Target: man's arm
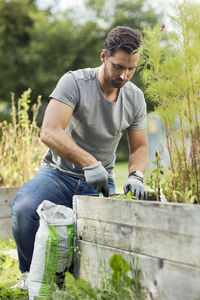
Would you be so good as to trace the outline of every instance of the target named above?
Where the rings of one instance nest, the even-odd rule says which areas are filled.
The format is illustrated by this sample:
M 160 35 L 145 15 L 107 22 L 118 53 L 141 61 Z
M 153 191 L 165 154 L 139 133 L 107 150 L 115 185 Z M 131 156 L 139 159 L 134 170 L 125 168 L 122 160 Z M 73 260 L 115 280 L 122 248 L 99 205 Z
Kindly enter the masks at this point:
M 140 199 L 147 199 L 147 193 L 143 183 L 143 175 L 145 171 L 147 165 L 148 159 L 148 143 L 146 130 L 128 130 L 129 155 L 129 176 L 124 187 L 124 193 L 126 194 L 130 191 L 132 195 L 133 195 Z
M 141 171 L 144 175 L 147 165 L 148 161 L 148 144 L 147 133 L 146 129 L 143 130 L 129 130 L 127 131 L 129 147 L 129 174 L 134 171 L 137 170 Z
M 42 126 L 41 137 L 41 141 L 46 144 L 49 148 L 62 158 L 67 160 L 83 168 L 96 164 L 97 164 L 97 160 L 90 154 L 77 145 L 73 139 L 68 135 L 65 129 L 69 122 L 71 118 L 73 112 L 73 108 L 69 106 L 62 102 L 55 99 L 52 99 L 49 103 L 45 112 Z
M 77 145 L 75 141 L 72 138 L 65 130 L 71 118 L 73 112 L 73 108 L 53 98 L 48 105 L 45 113 L 42 128 L 41 137 L 41 141 L 46 144 L 49 148 L 62 158 L 71 162 L 83 168 L 84 173 L 86 181 L 89 185 L 95 188 L 98 192 L 102 192 L 105 196 L 109 196 L 108 179 L 108 174 L 101 162 L 97 161 L 95 157 Z

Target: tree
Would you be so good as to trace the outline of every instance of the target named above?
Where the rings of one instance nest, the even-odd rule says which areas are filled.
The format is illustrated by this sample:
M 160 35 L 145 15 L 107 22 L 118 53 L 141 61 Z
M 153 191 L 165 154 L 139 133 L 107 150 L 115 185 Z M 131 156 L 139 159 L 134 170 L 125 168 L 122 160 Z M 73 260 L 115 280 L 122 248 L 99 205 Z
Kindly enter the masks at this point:
M 29 30 L 32 25 L 32 20 L 30 16 L 30 10 L 34 10 L 34 5 L 27 0 L 22 0 L 5 1 L 1 0 L 0 3 L 0 70 L 1 68 L 0 77 L 0 100 L 4 100 L 10 98 L 10 92 L 14 91 L 17 93 L 21 93 L 25 89 L 26 83 L 27 73 L 30 72 L 29 68 L 24 60 L 30 40 Z

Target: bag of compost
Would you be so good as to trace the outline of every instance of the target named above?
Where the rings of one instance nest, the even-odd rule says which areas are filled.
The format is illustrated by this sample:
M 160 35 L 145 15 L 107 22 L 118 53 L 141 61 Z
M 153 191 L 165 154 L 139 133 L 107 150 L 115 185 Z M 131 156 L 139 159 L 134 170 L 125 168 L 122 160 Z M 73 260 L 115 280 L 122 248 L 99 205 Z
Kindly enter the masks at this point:
M 32 260 L 30 270 L 28 281 L 28 288 L 29 300 L 34 299 L 34 296 L 49 296 L 51 284 L 58 281 L 59 276 L 69 269 L 72 263 L 73 253 L 74 226 L 75 224 L 75 215 L 72 209 L 62 205 L 57 205 L 45 199 L 38 207 L 37 212 L 40 217 L 40 224 L 36 235 Z

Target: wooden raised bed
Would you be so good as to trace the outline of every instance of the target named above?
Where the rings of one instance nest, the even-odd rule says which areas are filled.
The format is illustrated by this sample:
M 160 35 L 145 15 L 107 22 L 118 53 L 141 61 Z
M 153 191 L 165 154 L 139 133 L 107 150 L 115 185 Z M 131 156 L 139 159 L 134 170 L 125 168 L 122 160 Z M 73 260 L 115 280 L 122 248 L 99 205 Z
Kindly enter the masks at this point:
M 13 199 L 19 188 L 20 187 L 0 187 L 0 240 L 8 239 L 8 238 L 12 236 L 11 219 L 11 204 Z
M 74 196 L 74 209 L 77 215 L 77 244 L 82 258 L 76 262 L 75 269 L 75 277 L 88 280 L 95 286 L 99 285 L 101 278 L 105 276 L 108 265 L 109 258 L 115 253 L 123 254 L 124 258 L 131 262 L 133 257 L 138 257 L 139 265 L 144 277 L 144 284 L 148 290 L 148 299 L 165 300 L 195 300 L 200 299 L 200 206 L 196 205 L 142 201 L 84 196 Z

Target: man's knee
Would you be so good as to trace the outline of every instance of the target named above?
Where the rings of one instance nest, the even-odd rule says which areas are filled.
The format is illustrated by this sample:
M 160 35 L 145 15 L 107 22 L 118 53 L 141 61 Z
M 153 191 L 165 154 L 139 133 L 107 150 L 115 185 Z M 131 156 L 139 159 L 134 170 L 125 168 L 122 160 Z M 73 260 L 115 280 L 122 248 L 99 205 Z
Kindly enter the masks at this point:
M 21 192 L 19 191 L 13 200 L 11 213 L 12 217 L 15 221 L 16 222 L 21 222 L 29 220 L 37 221 L 39 218 L 38 213 L 37 215 L 36 209 L 33 204 L 34 202 L 30 195 L 31 194 L 29 194 L 25 192 Z

